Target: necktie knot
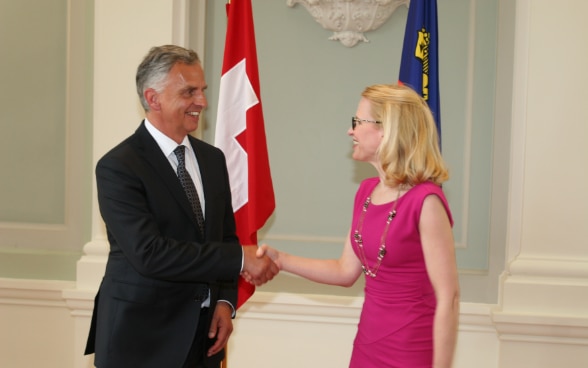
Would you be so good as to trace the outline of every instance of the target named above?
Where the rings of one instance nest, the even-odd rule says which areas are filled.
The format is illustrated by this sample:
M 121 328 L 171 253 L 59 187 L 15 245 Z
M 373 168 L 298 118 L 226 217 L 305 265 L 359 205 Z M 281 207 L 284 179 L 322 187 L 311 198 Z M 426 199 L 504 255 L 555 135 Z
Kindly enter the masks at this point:
M 174 151 L 175 154 L 178 160 L 178 166 L 182 166 L 185 167 L 185 146 L 181 145 L 179 145 Z

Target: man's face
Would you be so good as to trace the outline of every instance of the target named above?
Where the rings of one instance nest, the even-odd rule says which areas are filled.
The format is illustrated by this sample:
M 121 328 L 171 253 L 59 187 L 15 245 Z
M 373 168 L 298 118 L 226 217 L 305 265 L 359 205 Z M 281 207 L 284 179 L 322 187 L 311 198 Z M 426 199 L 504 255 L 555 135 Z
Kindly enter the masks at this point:
M 171 138 L 179 142 L 188 134 L 196 130 L 198 126 L 200 114 L 207 106 L 207 100 L 204 92 L 207 87 L 204 77 L 204 73 L 200 64 L 189 65 L 182 63 L 177 63 L 169 72 L 166 86 L 162 92 L 158 94 L 161 121 L 163 132 Z

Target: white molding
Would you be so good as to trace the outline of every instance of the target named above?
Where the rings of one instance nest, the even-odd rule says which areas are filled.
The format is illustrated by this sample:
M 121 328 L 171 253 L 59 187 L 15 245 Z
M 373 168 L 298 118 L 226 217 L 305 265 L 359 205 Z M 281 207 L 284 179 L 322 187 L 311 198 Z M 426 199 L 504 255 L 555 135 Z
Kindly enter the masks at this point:
M 511 140 L 510 149 L 510 170 L 508 208 L 506 256 L 507 260 L 506 270 L 509 269 L 509 262 L 517 256 L 521 249 L 522 233 L 524 186 L 527 110 L 529 52 L 531 0 L 520 0 L 516 2 L 515 43 L 514 48 L 513 91 L 512 96 L 513 100 Z
M 491 317 L 491 313 L 497 307 L 493 304 L 469 303 L 463 302 L 460 305 L 460 316 L 459 320 L 460 326 L 460 331 L 478 331 L 493 332 L 495 331 Z
M 85 50 L 84 46 L 86 41 L 85 17 L 86 3 L 78 1 L 68 0 L 66 10 L 65 38 L 65 101 L 63 106 L 65 117 L 64 128 L 65 132 L 64 142 L 65 146 L 63 186 L 63 220 L 59 223 L 29 223 L 5 221 L 0 223 L 0 232 L 1 246 L 5 248 L 44 250 L 75 251 L 79 249 L 80 243 L 83 239 L 84 223 L 84 190 L 83 185 L 85 164 L 84 157 L 84 138 L 85 132 L 88 128 L 83 120 L 85 116 L 87 107 L 84 100 L 85 71 L 88 66 L 85 59 Z
M 105 271 L 107 260 L 109 246 L 108 241 L 104 238 L 96 238 L 89 242 L 84 247 L 84 254 L 77 263 L 76 268 L 77 289 L 84 290 L 97 290 L 103 277 Z
M 62 289 L 71 288 L 75 287 L 75 282 L 71 281 L 58 281 L 36 280 L 12 279 L 0 278 L 0 305 L 16 305 L 25 306 L 48 307 L 65 307 L 66 304 L 62 297 Z
M 186 0 L 173 0 L 172 13 L 173 20 L 172 23 L 172 43 L 176 45 L 184 47 L 188 47 L 189 41 L 189 16 L 190 2 Z
M 313 344 L 328 337 L 332 339 L 330 349 L 346 348 L 341 360 L 346 360 L 362 306 L 364 298 L 328 295 L 276 293 L 257 291 L 237 313 L 234 332 L 229 349 L 229 361 L 246 362 L 251 359 L 247 341 L 253 341 L 280 356 L 290 355 L 297 362 L 289 362 L 284 366 L 291 367 L 301 361 L 312 360 L 327 366 L 330 355 L 322 351 L 311 356 L 293 353 L 288 342 L 311 329 L 311 335 L 305 336 Z M 460 305 L 459 337 L 455 368 L 472 367 L 494 368 L 500 366 L 493 360 L 501 357 L 499 343 L 525 343 L 536 349 L 566 349 L 580 353 L 588 344 L 588 318 L 581 316 L 539 314 L 529 310 L 516 313 L 500 311 L 495 304 L 464 303 Z M 75 343 L 75 350 L 82 352 L 84 343 L 82 336 L 86 335 L 93 306 L 94 292 L 90 290 L 75 290 L 75 282 L 65 281 L 0 279 L 0 306 L 37 307 L 35 314 L 42 318 L 55 308 L 68 308 L 72 317 L 76 320 L 75 331 L 66 328 L 55 338 L 65 344 Z M 77 366 L 91 367 L 92 357 L 76 356 Z M 10 339 L 11 330 L 1 329 L 0 338 Z M 7 308 L 5 314 L 10 319 L 10 313 L 19 313 L 20 308 Z M 276 335 L 259 335 L 259 333 L 271 333 L 281 331 Z M 484 359 L 480 361 L 481 348 Z M 72 335 L 81 339 L 72 340 Z
M 287 0 L 287 6 L 292 7 L 299 3 L 303 5 L 314 19 L 324 28 L 333 31 L 333 35 L 328 39 L 340 41 L 341 44 L 347 47 L 354 47 L 359 41 L 366 42 L 370 42 L 365 36 L 363 32 L 374 31 L 387 21 L 388 19 L 400 5 L 404 5 L 408 6 L 409 0 L 382 0 L 378 1 L 366 0 Z
M 291 242 L 304 243 L 319 243 L 340 244 L 342 247 L 345 242 L 345 237 L 327 236 L 306 235 L 298 234 L 287 234 L 267 233 L 263 235 L 262 240 L 274 240 Z
M 576 345 L 588 345 L 588 318 L 584 317 L 541 315 L 534 315 L 526 313 L 507 313 L 498 311 L 493 313 L 492 318 L 498 332 L 501 341 L 511 341 L 537 343 Z
M 511 275 L 518 276 L 539 276 L 543 278 L 550 278 L 554 281 L 559 278 L 576 279 L 584 284 L 588 285 L 588 259 L 584 258 L 561 258 L 557 259 L 544 257 L 519 257 L 511 263 L 509 268 Z
M 186 7 L 186 18 L 188 23 L 186 27 L 186 43 L 182 46 L 195 50 L 199 56 L 201 64 L 206 71 L 205 59 L 206 59 L 205 51 L 206 33 L 206 0 L 191 0 Z M 191 134 L 201 140 L 203 136 L 203 131 L 206 125 L 206 111 L 204 111 L 201 121 L 196 131 Z
M 463 162 L 463 170 L 462 189 L 461 193 L 462 197 L 462 204 L 460 221 L 461 223 L 461 231 L 460 238 L 455 240 L 455 247 L 462 249 L 468 248 L 467 241 L 468 237 L 469 217 L 470 191 L 471 171 L 472 137 L 474 93 L 474 83 L 476 33 L 476 0 L 471 0 L 469 8 L 468 31 L 467 58 L 466 79 L 466 85 L 464 119 L 464 123 Z
M 204 63 L 205 58 L 206 24 L 206 0 L 191 0 L 188 12 L 190 13 L 190 23 L 189 28 L 190 32 L 189 36 L 188 45 L 197 52 L 201 59 L 201 63 L 206 71 L 206 67 Z
M 332 324 L 357 324 L 363 303 L 363 297 L 353 297 L 316 294 L 273 293 L 257 291 L 238 312 L 238 318 L 289 321 L 299 321 Z M 62 307 L 66 306 L 84 316 L 91 315 L 95 295 L 95 291 L 89 290 L 76 290 L 74 281 L 25 280 L 19 279 L 0 279 L 0 304 L 18 304 L 51 307 L 57 306 Z M 460 309 L 460 330 L 474 329 L 491 330 L 492 322 L 490 314 L 495 305 L 471 303 L 462 303 Z M 552 326 L 557 320 L 557 318 L 551 321 Z M 588 321 L 584 322 L 588 328 Z M 565 322 L 569 319 L 560 319 Z
M 588 259 L 584 258 L 561 258 L 553 259 L 537 257 L 518 256 L 509 266 L 509 272 L 505 272 L 501 281 L 501 290 L 500 314 L 518 316 L 522 314 L 527 314 L 531 316 L 545 316 L 587 319 L 588 315 L 586 311 L 588 304 Z
M 62 289 L 75 287 L 75 283 L 71 281 L 28 280 L 0 278 L 0 340 L 2 344 L 0 356 L 0 367 L 36 367 L 83 368 L 81 364 L 73 364 L 73 359 L 69 355 L 73 349 L 74 341 L 74 322 L 62 297 Z M 86 365 L 84 368 L 89 368 L 94 366 Z
M 333 324 L 346 324 L 356 325 L 359 318 L 359 314 L 363 303 L 363 298 L 326 295 L 281 293 L 261 292 L 255 292 L 249 301 L 239 310 L 238 314 L 247 319 L 258 319 L 287 321 L 310 322 Z
M 17 222 L 0 222 L 0 236 L 2 239 L 2 246 L 7 247 L 11 247 L 13 243 L 20 245 L 14 248 L 40 249 L 59 250 L 65 250 L 63 244 L 67 236 L 68 226 L 64 224 L 46 224 Z
M 96 291 L 84 290 L 77 290 L 72 288 L 70 289 L 64 289 L 62 292 L 62 296 L 67 306 L 70 310 L 73 317 L 86 317 L 90 318 L 92 316 L 94 305 L 94 299 L 96 295 Z

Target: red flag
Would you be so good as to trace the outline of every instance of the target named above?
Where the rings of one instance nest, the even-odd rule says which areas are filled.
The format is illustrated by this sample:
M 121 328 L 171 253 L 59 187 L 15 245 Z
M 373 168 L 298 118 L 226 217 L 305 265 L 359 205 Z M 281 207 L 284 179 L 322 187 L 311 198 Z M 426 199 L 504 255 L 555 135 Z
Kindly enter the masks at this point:
M 227 6 L 228 17 L 223 66 L 220 87 L 215 138 L 215 145 L 223 151 L 227 159 L 237 231 L 237 235 L 242 245 L 257 245 L 257 231 L 263 226 L 274 211 L 275 201 L 268 157 L 260 92 L 254 28 L 251 0 L 233 0 Z M 238 309 L 254 292 L 256 287 L 239 278 Z

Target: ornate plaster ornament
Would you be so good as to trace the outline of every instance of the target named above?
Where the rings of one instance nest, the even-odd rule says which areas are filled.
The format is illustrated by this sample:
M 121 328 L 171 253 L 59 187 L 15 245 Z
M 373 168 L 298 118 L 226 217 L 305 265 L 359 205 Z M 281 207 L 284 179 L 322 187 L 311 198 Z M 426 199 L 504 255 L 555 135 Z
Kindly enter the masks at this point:
M 359 41 L 366 42 L 370 42 L 363 33 L 375 30 L 385 23 L 398 6 L 403 5 L 408 6 L 410 0 L 287 0 L 287 5 L 293 8 L 296 4 L 301 3 L 318 23 L 324 28 L 334 32 L 328 40 L 335 40 L 340 41 L 345 47 L 354 47 Z

